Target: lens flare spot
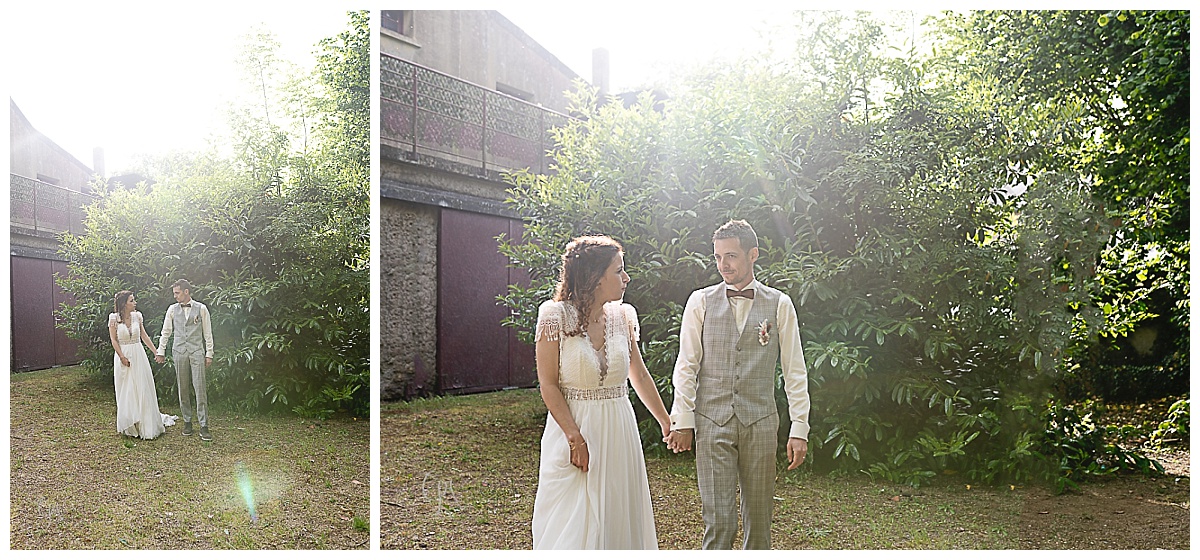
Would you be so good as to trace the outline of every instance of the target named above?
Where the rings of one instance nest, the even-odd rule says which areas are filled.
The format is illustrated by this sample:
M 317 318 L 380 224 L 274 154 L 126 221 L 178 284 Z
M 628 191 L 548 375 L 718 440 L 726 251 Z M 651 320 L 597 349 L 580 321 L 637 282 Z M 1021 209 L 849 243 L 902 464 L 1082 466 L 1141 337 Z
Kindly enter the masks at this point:
M 252 522 L 256 522 L 258 519 L 254 497 L 253 485 L 248 472 L 243 462 L 236 462 L 236 475 L 237 485 L 244 500 Z

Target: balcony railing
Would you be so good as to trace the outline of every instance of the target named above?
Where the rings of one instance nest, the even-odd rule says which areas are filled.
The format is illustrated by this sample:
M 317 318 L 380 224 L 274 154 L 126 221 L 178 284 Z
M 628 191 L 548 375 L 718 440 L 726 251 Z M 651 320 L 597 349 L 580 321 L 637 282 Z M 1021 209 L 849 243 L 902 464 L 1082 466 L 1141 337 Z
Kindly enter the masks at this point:
M 84 233 L 83 220 L 86 207 L 98 198 L 94 195 L 83 193 L 10 173 L 10 195 L 11 199 L 10 216 L 11 226 L 25 230 L 34 234 L 51 235 L 66 232 L 77 234 Z
M 381 142 L 411 153 L 414 160 L 428 156 L 478 169 L 481 175 L 488 176 L 496 172 L 527 168 L 536 173 L 546 173 L 552 160 L 547 153 L 553 146 L 549 131 L 566 123 L 570 117 L 393 56 L 381 55 Z

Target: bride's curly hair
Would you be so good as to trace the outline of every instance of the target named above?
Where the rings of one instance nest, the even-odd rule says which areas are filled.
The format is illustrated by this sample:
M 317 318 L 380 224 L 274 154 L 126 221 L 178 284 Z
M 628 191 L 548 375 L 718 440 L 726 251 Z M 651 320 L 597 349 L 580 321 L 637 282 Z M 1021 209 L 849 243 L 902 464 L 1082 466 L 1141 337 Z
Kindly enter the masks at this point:
M 133 296 L 133 292 L 128 290 L 121 290 L 114 297 L 114 311 L 118 316 L 120 322 L 128 324 L 124 308 L 129 298 Z
M 563 336 L 582 336 L 592 307 L 594 303 L 595 291 L 601 279 L 615 257 L 624 252 L 621 244 L 607 236 L 596 235 L 578 237 L 569 242 L 562 256 L 561 272 L 554 296 L 554 301 L 563 301 L 574 306 L 579 314 L 579 319 L 573 329 L 563 331 Z

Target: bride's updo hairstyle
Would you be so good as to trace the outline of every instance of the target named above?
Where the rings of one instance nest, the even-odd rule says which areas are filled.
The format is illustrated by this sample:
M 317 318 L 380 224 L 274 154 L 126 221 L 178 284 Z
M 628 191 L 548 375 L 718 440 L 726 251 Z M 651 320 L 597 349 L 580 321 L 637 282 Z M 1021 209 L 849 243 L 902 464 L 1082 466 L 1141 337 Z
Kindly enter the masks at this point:
M 579 236 L 568 243 L 563 255 L 560 275 L 553 301 L 564 301 L 575 306 L 579 314 L 579 319 L 571 330 L 562 332 L 563 336 L 582 336 L 594 301 L 595 291 L 601 279 L 616 256 L 623 253 L 623 248 L 618 242 L 607 236 Z
M 114 300 L 114 311 L 118 316 L 121 322 L 125 322 L 125 317 L 124 308 L 130 297 L 134 296 L 132 291 L 126 290 L 122 290 L 115 295 Z

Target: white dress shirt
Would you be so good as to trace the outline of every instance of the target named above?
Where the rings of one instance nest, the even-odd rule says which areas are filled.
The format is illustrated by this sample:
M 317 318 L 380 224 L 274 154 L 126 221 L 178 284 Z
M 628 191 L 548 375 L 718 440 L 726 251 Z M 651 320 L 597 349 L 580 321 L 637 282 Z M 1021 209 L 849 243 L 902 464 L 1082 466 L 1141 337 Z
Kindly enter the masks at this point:
M 695 429 L 695 402 L 698 382 L 697 377 L 703 356 L 702 333 L 707 304 L 700 289 L 692 293 L 685 306 L 680 333 L 680 349 L 673 376 L 674 398 L 671 416 L 673 429 Z M 810 403 L 807 388 L 807 372 L 799 332 L 797 315 L 792 299 L 785 294 L 779 300 L 776 315 L 781 353 L 780 357 L 791 425 L 789 436 L 807 440 L 810 427 L 808 421 Z M 743 331 L 753 301 L 747 298 L 735 297 L 729 300 L 733 308 L 739 331 Z M 753 279 L 746 289 L 758 289 L 762 284 Z M 737 290 L 734 286 L 726 284 L 726 289 Z

